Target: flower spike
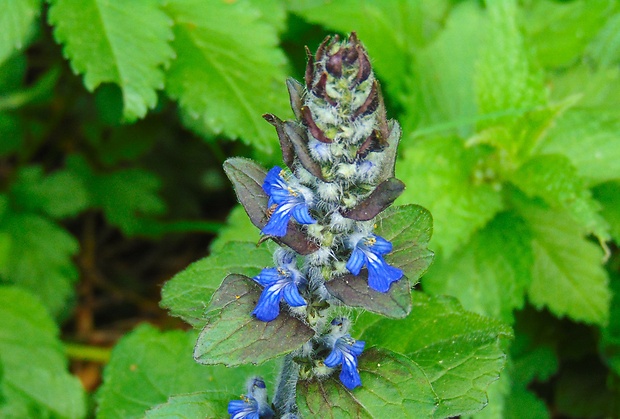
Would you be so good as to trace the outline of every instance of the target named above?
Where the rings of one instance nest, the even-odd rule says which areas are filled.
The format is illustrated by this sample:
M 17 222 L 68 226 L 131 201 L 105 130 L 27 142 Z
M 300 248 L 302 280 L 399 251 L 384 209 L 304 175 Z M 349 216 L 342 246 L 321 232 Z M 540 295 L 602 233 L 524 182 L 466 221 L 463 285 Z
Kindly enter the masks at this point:
M 275 416 L 273 411 L 267 402 L 267 395 L 265 381 L 259 377 L 254 377 L 249 380 L 247 385 L 248 389 L 247 395 L 241 396 L 241 400 L 233 400 L 228 403 L 228 413 L 231 415 L 229 419 L 271 419 Z
M 384 293 L 388 291 L 392 283 L 402 278 L 403 272 L 401 269 L 391 266 L 384 259 L 382 256 L 392 251 L 392 243 L 379 236 L 373 234 L 354 240 L 354 249 L 345 267 L 355 275 L 359 274 L 363 266 L 366 265 L 368 269 L 368 284 L 371 289 Z

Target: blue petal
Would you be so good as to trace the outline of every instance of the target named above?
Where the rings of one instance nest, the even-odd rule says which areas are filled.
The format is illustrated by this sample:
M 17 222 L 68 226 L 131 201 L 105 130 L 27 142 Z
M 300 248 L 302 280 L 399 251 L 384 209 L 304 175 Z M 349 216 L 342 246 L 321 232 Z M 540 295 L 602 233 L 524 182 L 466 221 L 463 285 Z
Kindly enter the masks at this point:
M 376 254 L 383 255 L 388 253 L 392 251 L 392 243 L 381 237 L 376 235 L 372 235 L 376 242 L 372 245 L 367 246 L 372 252 Z
M 262 321 L 267 322 L 274 320 L 278 316 L 280 309 L 281 292 L 282 288 L 276 285 L 271 287 L 264 288 L 262 293 L 256 306 L 252 313 L 258 319 Z
M 278 237 L 282 237 L 286 235 L 287 230 L 288 222 L 291 216 L 290 209 L 287 205 L 280 205 L 272 215 L 268 222 L 265 226 L 261 231 L 265 234 Z
M 337 366 L 343 362 L 343 355 L 342 351 L 338 348 L 334 348 L 332 351 L 324 361 L 324 364 L 328 367 L 333 368 Z
M 300 203 L 295 206 L 293 210 L 293 216 L 298 223 L 302 224 L 313 224 L 317 221 L 310 216 L 308 207 L 305 203 Z
M 249 398 L 249 403 L 241 400 L 234 400 L 228 403 L 228 412 L 231 416 L 229 417 L 232 419 L 259 419 L 258 406 L 257 402 L 253 398 Z
M 255 281 L 264 287 L 267 287 L 275 283 L 279 278 L 279 274 L 277 268 L 268 268 L 262 270 L 259 275 L 253 278 Z
M 352 390 L 357 387 L 361 385 L 361 379 L 357 370 L 357 359 L 354 355 L 344 356 L 341 372 L 339 376 L 342 383 L 350 390 Z
M 283 288 L 283 295 L 284 299 L 290 306 L 294 307 L 298 307 L 306 305 L 306 302 L 300 294 L 297 287 L 294 283 L 290 283 Z
M 366 256 L 363 251 L 356 247 L 353 251 L 345 267 L 354 275 L 358 275 L 364 264 L 367 260 Z
M 391 266 L 380 256 L 374 256 L 367 265 L 369 273 L 368 278 L 368 284 L 370 288 L 383 293 L 388 291 L 392 282 L 399 280 L 403 275 L 402 270 Z
M 349 352 L 357 357 L 361 355 L 364 349 L 365 345 L 365 341 L 356 341 L 353 345 L 349 346 Z
M 283 180 L 280 174 L 282 170 L 278 165 L 270 169 L 266 176 L 262 187 L 265 192 L 266 193 L 271 196 L 274 188 L 281 188 L 282 186 Z

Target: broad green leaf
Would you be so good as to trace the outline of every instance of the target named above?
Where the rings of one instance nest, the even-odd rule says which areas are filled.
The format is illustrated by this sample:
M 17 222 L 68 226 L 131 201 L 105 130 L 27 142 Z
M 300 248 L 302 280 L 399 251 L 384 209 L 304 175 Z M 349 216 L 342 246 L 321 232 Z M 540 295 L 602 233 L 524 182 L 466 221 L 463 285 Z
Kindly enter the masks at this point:
M 465 148 L 461 140 L 454 138 L 436 138 L 421 141 L 401 151 L 401 158 L 397 168 L 397 176 L 409 186 L 400 197 L 400 203 L 416 203 L 428 208 L 433 215 L 433 239 L 430 247 L 442 249 L 447 257 L 460 246 L 467 242 L 473 233 L 484 226 L 502 207 L 501 197 L 492 180 L 484 179 L 485 174 L 478 164 L 488 153 L 487 149 L 480 146 Z
M 567 67 L 579 59 L 586 47 L 604 25 L 614 8 L 613 0 L 580 0 L 564 3 L 548 0 L 541 0 L 530 3 L 534 6 L 526 10 L 524 21 L 529 43 L 536 55 L 537 61 L 545 67 L 550 68 Z
M 610 226 L 610 231 L 611 235 L 616 242 L 620 244 L 620 181 L 615 181 L 613 182 L 609 182 L 599 185 L 593 189 L 593 195 L 594 197 L 602 207 L 601 214 Z
M 71 258 L 77 253 L 79 244 L 76 239 L 66 231 L 47 219 L 33 214 L 19 213 L 8 213 L 0 221 L 0 230 L 10 237 L 8 262 L 0 266 L 1 280 L 29 290 L 40 298 L 46 307 L 53 315 L 58 316 L 66 309 L 68 303 L 74 295 L 73 282 L 78 278 L 78 272 Z
M 520 18 L 516 0 L 487 1 L 487 10 L 489 14 L 489 24 L 486 36 L 476 68 L 476 96 L 479 109 L 481 115 L 490 114 L 506 115 L 508 120 L 515 120 L 514 116 L 526 110 L 545 104 L 545 93 L 542 77 L 534 70 L 524 42 L 520 27 Z
M 69 170 L 81 178 L 89 194 L 89 201 L 92 206 L 101 209 L 110 223 L 119 227 L 124 233 L 129 235 L 141 232 L 148 218 L 162 214 L 165 210 L 165 205 L 157 193 L 160 186 L 160 180 L 152 173 L 138 168 L 122 169 L 107 173 L 95 173 L 82 157 L 76 156 L 70 159 L 68 163 Z
M 145 419 L 169 419 L 176 418 L 180 419 L 205 418 L 211 418 L 222 417 L 227 410 L 227 403 L 236 397 L 227 392 L 210 391 L 212 392 L 202 392 L 176 396 L 171 397 L 165 404 L 161 404 L 146 412 Z
M 433 252 L 427 248 L 433 232 L 433 219 L 430 212 L 421 206 L 409 204 L 390 208 L 381 213 L 376 220 L 376 226 L 375 233 L 391 242 L 393 246 L 392 252 L 385 258 L 389 263 L 402 269 L 407 277 L 415 284 L 426 271 L 432 262 L 433 258 Z
M 222 132 L 229 137 L 238 138 L 263 150 L 274 152 L 277 143 L 272 127 L 262 119 L 261 115 L 268 112 L 278 114 L 283 117 L 290 114 L 285 85 L 286 71 L 286 57 L 278 47 L 277 30 L 261 19 L 261 13 L 247 1 L 224 2 L 220 1 L 206 2 L 199 0 L 166 0 L 165 9 L 175 22 L 173 46 L 176 52 L 176 57 L 167 72 L 166 92 L 179 102 L 183 112 L 216 134 Z
M 230 274 L 214 294 L 207 309 L 207 322 L 200 334 L 194 350 L 194 357 L 197 362 L 208 365 L 221 364 L 232 366 L 249 363 L 259 364 L 297 349 L 310 340 L 316 333 L 302 322 L 289 314 L 286 310 L 281 310 L 277 318 L 269 323 L 258 320 L 251 314 L 257 303 L 263 289 L 250 278 L 242 275 Z
M 22 210 L 29 212 L 40 212 L 45 213 L 55 218 L 59 218 L 76 215 L 88 206 L 88 195 L 83 183 L 75 174 L 67 171 L 57 171 L 47 176 L 43 174 L 42 168 L 38 166 L 24 167 L 11 187 L 11 196 L 17 206 Z
M 439 260 L 422 281 L 424 290 L 434 295 L 445 294 L 458 297 L 465 309 L 512 323 L 514 310 L 523 307 L 526 291 L 531 279 L 531 268 L 533 261 L 531 245 L 531 235 L 523 220 L 511 213 L 505 212 L 497 215 L 486 227 L 474 234 L 471 240 L 449 258 Z
M 228 242 L 236 241 L 240 241 L 258 243 L 261 236 L 260 231 L 252 223 L 241 205 L 237 205 L 230 212 L 226 221 L 226 226 L 221 230 L 216 238 L 211 242 L 210 247 L 211 252 L 215 253 L 221 251 Z
M 297 403 L 302 417 L 349 418 L 375 418 L 382 417 L 405 418 L 426 418 L 435 417 L 433 414 L 437 407 L 438 399 L 422 369 L 405 356 L 383 349 L 374 348 L 364 352 L 359 359 L 358 368 L 362 382 L 362 386 L 352 391 L 343 386 L 335 375 L 326 380 L 297 381 Z
M 594 234 L 602 241 L 609 240 L 608 225 L 599 213 L 600 205 L 593 199 L 590 191 L 578 175 L 576 170 L 565 156 L 557 154 L 535 156 L 512 174 L 511 181 L 531 198 L 537 197 L 542 199 L 553 208 L 567 211 L 586 231 Z
M 582 110 L 575 110 L 566 113 L 549 132 L 541 145 L 541 153 L 554 153 L 566 155 L 575 167 L 580 175 L 590 183 L 597 183 L 620 178 L 620 122 L 616 113 Z
M 238 394 L 242 392 L 245 380 L 253 374 L 261 374 L 272 388 L 274 364 L 267 364 L 263 367 L 250 367 L 228 368 L 221 366 L 205 366 L 197 364 L 192 358 L 191 354 L 197 335 L 193 332 L 173 331 L 161 332 L 149 325 L 143 325 L 124 337 L 113 350 L 111 359 L 104 372 L 104 382 L 97 394 L 98 406 L 97 417 L 101 419 L 112 418 L 143 418 L 145 411 L 167 401 L 170 396 L 186 393 L 199 392 L 227 392 L 231 394 Z M 225 409 L 216 414 L 208 417 L 225 417 Z
M 83 418 L 86 414 L 85 395 L 79 380 L 67 371 L 67 361 L 62 345 L 58 337 L 59 331 L 56 325 L 41 302 L 28 292 L 12 287 L 0 286 L 0 362 L 2 373 L 0 381 L 0 391 L 8 401 L 8 406 L 0 405 L 0 417 L 11 417 L 18 412 L 27 413 L 27 417 Z
M 228 242 L 219 250 L 213 252 L 210 256 L 197 261 L 181 272 L 176 275 L 163 286 L 161 306 L 170 310 L 172 315 L 180 317 L 195 327 L 203 327 L 205 322 L 205 310 L 213 294 L 217 290 L 224 279 L 229 274 L 234 273 L 252 276 L 256 275 L 265 267 L 273 264 L 272 254 L 265 246 L 257 247 L 255 243 L 241 242 Z
M 574 320 L 601 325 L 607 324 L 609 312 L 610 292 L 608 286 L 608 277 L 601 264 L 603 253 L 599 246 L 587 240 L 584 236 L 584 229 L 577 225 L 568 213 L 557 210 L 550 210 L 532 201 L 519 200 L 517 204 L 518 211 L 528 224 L 533 236 L 532 247 L 534 255 L 534 263 L 532 273 L 532 280 L 528 293 L 531 302 L 538 308 L 545 306 L 558 317 L 568 316 Z
M 521 419 L 526 417 L 529 419 L 548 419 L 550 414 L 544 401 L 539 398 L 533 393 L 526 388 L 522 387 L 516 387 L 511 389 L 510 393 L 506 399 L 505 404 L 505 412 L 504 419 Z
M 355 325 L 361 332 L 361 339 L 374 345 L 381 345 L 406 356 L 420 366 L 430 381 L 439 399 L 437 410 L 433 417 L 448 417 L 474 413 L 484 407 L 487 401 L 486 390 L 489 384 L 497 379 L 505 361 L 505 355 L 501 348 L 502 339 L 512 336 L 511 329 L 498 321 L 465 311 L 455 299 L 444 297 L 436 297 L 432 298 L 416 292 L 413 296 L 413 312 L 404 320 L 386 320 L 373 315 L 364 314 Z
M 620 275 L 616 274 L 612 274 L 610 280 L 610 285 L 613 292 L 612 301 L 610 305 L 610 320 L 608 325 L 602 329 L 602 336 L 600 345 L 602 354 L 604 356 L 606 364 L 620 377 Z
M 168 43 L 173 37 L 171 29 L 172 22 L 160 8 L 158 0 L 136 0 L 129 2 L 118 0 L 50 0 L 49 23 L 54 26 L 54 38 L 64 46 L 64 54 L 70 61 L 73 71 L 84 76 L 84 83 L 88 90 L 93 91 L 102 83 L 116 83 L 123 91 L 124 115 L 128 120 L 144 117 L 149 109 L 154 107 L 157 102 L 156 90 L 164 88 L 164 73 L 162 67 L 167 65 L 175 53 Z
M 20 50 L 24 48 L 32 35 L 35 27 L 34 22 L 40 12 L 41 0 L 23 0 L 19 1 L 9 0 L 0 0 L 0 10 L 3 10 L 0 14 L 0 44 L 0 64 L 16 50 Z
M 620 60 L 620 13 L 616 13 L 607 19 L 604 27 L 599 32 L 596 37 L 587 49 L 587 54 L 591 57 L 602 67 L 611 66 L 618 63 Z

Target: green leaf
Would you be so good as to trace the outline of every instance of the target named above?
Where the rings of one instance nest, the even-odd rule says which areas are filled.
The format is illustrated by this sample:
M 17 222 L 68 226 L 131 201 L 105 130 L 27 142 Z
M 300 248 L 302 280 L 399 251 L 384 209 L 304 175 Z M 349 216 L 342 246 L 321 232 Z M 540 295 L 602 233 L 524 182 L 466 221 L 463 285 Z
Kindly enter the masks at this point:
M 120 0 L 50 0 L 49 21 L 54 27 L 54 34 L 56 41 L 64 45 L 64 54 L 70 61 L 73 72 L 84 75 L 84 82 L 88 90 L 92 91 L 102 83 L 116 83 L 123 91 L 124 115 L 128 120 L 145 117 L 148 109 L 154 107 L 157 102 L 156 90 L 164 88 L 164 74 L 162 67 L 168 64 L 174 53 L 168 43 L 173 37 L 171 29 L 172 22 L 159 8 L 159 0 L 139 0 L 128 2 Z
M 521 112 L 546 104 L 545 92 L 542 77 L 533 70 L 519 25 L 519 11 L 515 0 L 487 1 L 487 8 L 489 15 L 489 24 L 486 36 L 476 68 L 476 97 L 481 115 L 490 114 L 506 115 L 510 121 Z
M 504 212 L 497 215 L 485 228 L 474 234 L 470 242 L 449 258 L 438 260 L 433 268 L 423 279 L 424 290 L 434 295 L 445 294 L 458 297 L 465 309 L 500 319 L 510 323 L 513 321 L 513 311 L 523 307 L 526 292 L 531 280 L 531 268 L 533 261 L 531 245 L 531 234 L 523 220 L 511 213 Z
M 219 287 L 225 277 L 231 273 L 235 273 L 254 276 L 260 273 L 261 269 L 272 264 L 272 254 L 265 246 L 257 247 L 255 243 L 239 242 L 228 242 L 219 250 L 213 252 L 210 256 L 197 261 L 181 272 L 176 275 L 163 286 L 161 306 L 170 310 L 172 315 L 177 316 L 196 327 L 202 327 L 205 323 L 205 310 L 213 294 Z
M 432 418 L 438 402 L 437 398 L 423 370 L 413 362 L 402 355 L 382 349 L 373 348 L 364 352 L 359 359 L 358 368 L 363 385 L 352 391 L 345 388 L 335 375 L 326 380 L 297 381 L 297 403 L 301 414 L 305 417 L 348 418 L 370 418 L 383 417 L 406 418 Z
M 59 330 L 40 301 L 29 293 L 16 288 L 0 286 L 0 356 L 0 368 L 3 372 L 0 382 L 0 391 L 8 401 L 8 408 L 0 404 L 0 416 L 8 417 L 17 411 L 28 412 L 27 417 L 41 417 L 82 418 L 86 415 L 85 396 L 84 391 L 78 379 L 70 374 L 67 369 L 67 360 L 61 343 L 58 338 Z
M 602 67 L 611 66 L 620 61 L 620 13 L 617 13 L 608 18 L 604 26 L 599 32 L 596 37 L 587 49 L 587 54 L 594 59 L 597 64 Z
M 78 272 L 72 261 L 72 257 L 78 252 L 79 245 L 76 239 L 66 231 L 50 221 L 37 215 L 16 213 L 7 213 L 0 222 L 0 230 L 10 237 L 8 262 L 0 266 L 0 274 L 3 280 L 29 290 L 40 298 L 49 311 L 57 317 L 66 308 L 68 301 L 74 296 L 73 283 L 78 278 Z
M 609 226 L 599 213 L 600 206 L 594 199 L 575 169 L 567 158 L 562 155 L 552 154 L 550 155 L 540 155 L 531 159 L 512 174 L 511 181 L 531 198 L 536 197 L 541 198 L 553 208 L 567 211 L 586 231 L 594 234 L 601 242 L 609 240 Z
M 611 275 L 610 285 L 613 292 L 613 297 L 610 306 L 610 320 L 608 325 L 602 329 L 602 335 L 600 344 L 601 348 L 601 352 L 607 365 L 620 377 L 620 277 L 617 273 Z
M 577 61 L 583 53 L 585 48 L 605 24 L 614 7 L 613 0 L 581 0 L 564 3 L 546 0 L 531 2 L 532 6 L 526 12 L 524 21 L 529 43 L 536 55 L 537 61 L 543 66 L 549 68 L 567 67 Z
M 481 179 L 484 175 L 478 165 L 488 153 L 487 149 L 481 146 L 465 148 L 461 140 L 454 138 L 434 138 L 420 141 L 412 146 L 401 151 L 401 160 L 397 167 L 397 176 L 405 181 L 409 186 L 400 197 L 400 203 L 418 203 L 429 209 L 433 215 L 434 229 L 432 246 L 441 249 L 447 257 L 460 246 L 467 242 L 473 233 L 484 226 L 502 207 L 501 197 L 492 181 Z
M 194 350 L 194 357 L 197 362 L 208 365 L 219 364 L 234 366 L 246 363 L 260 364 L 268 360 L 292 351 L 300 347 L 314 336 L 314 331 L 299 320 L 289 314 L 286 310 L 282 310 L 275 320 L 268 322 L 259 321 L 251 314 L 256 305 L 263 289 L 250 278 L 242 275 L 230 274 L 224 281 L 218 290 L 214 293 L 208 308 L 206 325 L 201 332 Z
M 222 132 L 229 137 L 238 138 L 262 150 L 274 152 L 277 142 L 271 126 L 261 119 L 261 115 L 267 112 L 283 115 L 290 114 L 284 81 L 286 77 L 286 58 L 279 46 L 276 29 L 260 19 L 262 14 L 247 1 L 225 2 L 218 1 L 206 3 L 200 0 L 167 0 L 164 7 L 175 22 L 173 46 L 176 52 L 176 57 L 167 72 L 167 93 L 179 102 L 183 111 L 215 133 Z
M 11 188 L 11 197 L 19 208 L 28 212 L 41 212 L 55 218 L 61 218 L 76 215 L 88 206 L 88 195 L 83 183 L 75 174 L 68 171 L 57 171 L 45 177 L 42 168 L 38 166 L 30 166 L 21 169 Z
M 160 186 L 160 181 L 153 173 L 137 168 L 117 170 L 109 173 L 95 173 L 81 156 L 74 156 L 66 163 L 70 171 L 76 174 L 84 183 L 89 194 L 89 201 L 93 207 L 102 209 L 108 221 L 112 224 L 117 226 L 127 235 L 139 233 L 143 230 L 149 218 L 162 214 L 165 210 L 165 205 L 157 193 Z
M 582 110 L 575 110 L 566 113 L 549 132 L 541 145 L 541 153 L 553 153 L 562 154 L 568 157 L 577 170 L 579 174 L 591 184 L 620 178 L 620 144 L 618 140 L 620 133 L 620 122 L 616 113 Z
M 593 189 L 593 195 L 594 197 L 602 207 L 601 214 L 610 226 L 610 231 L 611 235 L 616 242 L 620 244 L 620 181 L 613 182 L 609 182 L 599 185 Z
M 433 417 L 448 417 L 474 413 L 484 407 L 487 402 L 486 389 L 490 383 L 496 380 L 504 365 L 505 356 L 501 348 L 501 340 L 512 335 L 511 329 L 498 321 L 464 311 L 455 299 L 444 297 L 431 298 L 417 292 L 413 294 L 413 311 L 405 320 L 388 320 L 367 314 L 362 315 L 355 326 L 361 331 L 360 339 L 389 348 L 394 351 L 403 354 L 420 366 L 430 381 L 439 399 L 437 410 Z
M 235 397 L 226 392 L 210 391 L 212 392 L 202 392 L 171 397 L 165 404 L 161 404 L 146 412 L 145 418 L 149 419 L 192 418 L 212 418 L 221 417 L 227 410 L 227 403 Z
M 24 0 L 20 1 L 8 0 L 0 0 L 0 10 L 3 10 L 0 14 L 0 44 L 0 64 L 12 54 L 16 50 L 22 50 L 29 41 L 35 29 L 34 22 L 40 12 L 41 4 L 41 0 Z
M 170 396 L 184 393 L 199 392 L 233 391 L 235 395 L 242 391 L 244 381 L 252 374 L 261 374 L 269 384 L 273 381 L 274 364 L 267 364 L 263 367 L 249 367 L 229 368 L 221 366 L 205 366 L 197 364 L 192 358 L 191 354 L 196 338 L 196 333 L 192 332 L 175 331 L 161 332 L 149 325 L 143 325 L 121 339 L 113 351 L 111 359 L 104 372 L 104 382 L 96 396 L 99 404 L 97 417 L 101 419 L 112 418 L 142 418 L 146 410 L 167 401 Z M 216 414 L 208 417 L 219 417 L 225 415 L 225 409 Z
M 583 228 L 577 226 L 569 214 L 557 210 L 552 211 L 531 201 L 515 201 L 521 215 L 528 223 L 533 236 L 532 246 L 534 255 L 534 263 L 532 273 L 532 280 L 528 294 L 533 305 L 539 308 L 546 306 L 556 315 L 561 317 L 566 315 L 577 321 L 602 325 L 607 322 L 609 313 L 610 292 L 608 286 L 608 277 L 602 266 L 603 253 L 599 246 L 585 239 Z
M 236 241 L 240 241 L 258 243 L 261 236 L 260 231 L 252 223 L 241 205 L 237 205 L 232 210 L 228 216 L 225 227 L 221 230 L 216 238 L 211 242 L 210 247 L 211 252 L 214 253 L 220 252 L 228 242 Z

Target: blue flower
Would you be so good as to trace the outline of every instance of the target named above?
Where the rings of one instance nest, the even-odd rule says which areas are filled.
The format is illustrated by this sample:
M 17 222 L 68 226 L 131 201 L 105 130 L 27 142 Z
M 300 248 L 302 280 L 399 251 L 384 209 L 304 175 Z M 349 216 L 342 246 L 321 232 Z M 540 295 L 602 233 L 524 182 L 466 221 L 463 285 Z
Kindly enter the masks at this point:
M 302 284 L 306 281 L 299 271 L 295 268 L 295 254 L 292 252 L 286 252 L 282 251 L 279 255 L 278 267 L 263 269 L 259 275 L 253 278 L 257 282 L 264 287 L 258 302 L 252 314 L 256 316 L 259 320 L 267 322 L 274 320 L 279 314 L 280 308 L 280 302 L 283 298 L 291 307 L 298 307 L 306 305 L 306 302 L 300 294 L 298 288 Z
M 403 275 L 403 271 L 398 268 L 391 266 L 384 260 L 383 256 L 392 250 L 392 243 L 379 236 L 372 234 L 361 238 L 355 243 L 353 251 L 345 267 L 354 275 L 358 275 L 364 264 L 366 264 L 368 271 L 368 286 L 374 290 L 384 293 L 388 291 L 392 282 L 399 280 Z
M 231 415 L 229 419 L 270 419 L 274 417 L 274 413 L 267 401 L 267 394 L 265 382 L 261 377 L 254 377 L 249 380 L 247 384 L 248 391 L 247 395 L 241 396 L 241 400 L 233 400 L 228 403 L 228 413 Z
M 335 340 L 333 348 L 331 352 L 325 360 L 324 364 L 332 369 L 342 363 L 342 369 L 339 378 L 346 388 L 351 390 L 361 385 L 361 379 L 357 367 L 357 358 L 361 355 L 365 345 L 365 341 L 358 341 L 352 338 L 348 333 Z
M 312 224 L 317 222 L 309 213 L 309 207 L 305 196 L 301 191 L 290 186 L 283 177 L 283 171 L 280 167 L 276 166 L 267 173 L 263 185 L 263 189 L 269 197 L 268 205 L 268 209 L 271 214 L 268 222 L 262 230 L 263 233 L 273 236 L 280 237 L 286 236 L 287 226 L 291 216 L 301 224 Z

